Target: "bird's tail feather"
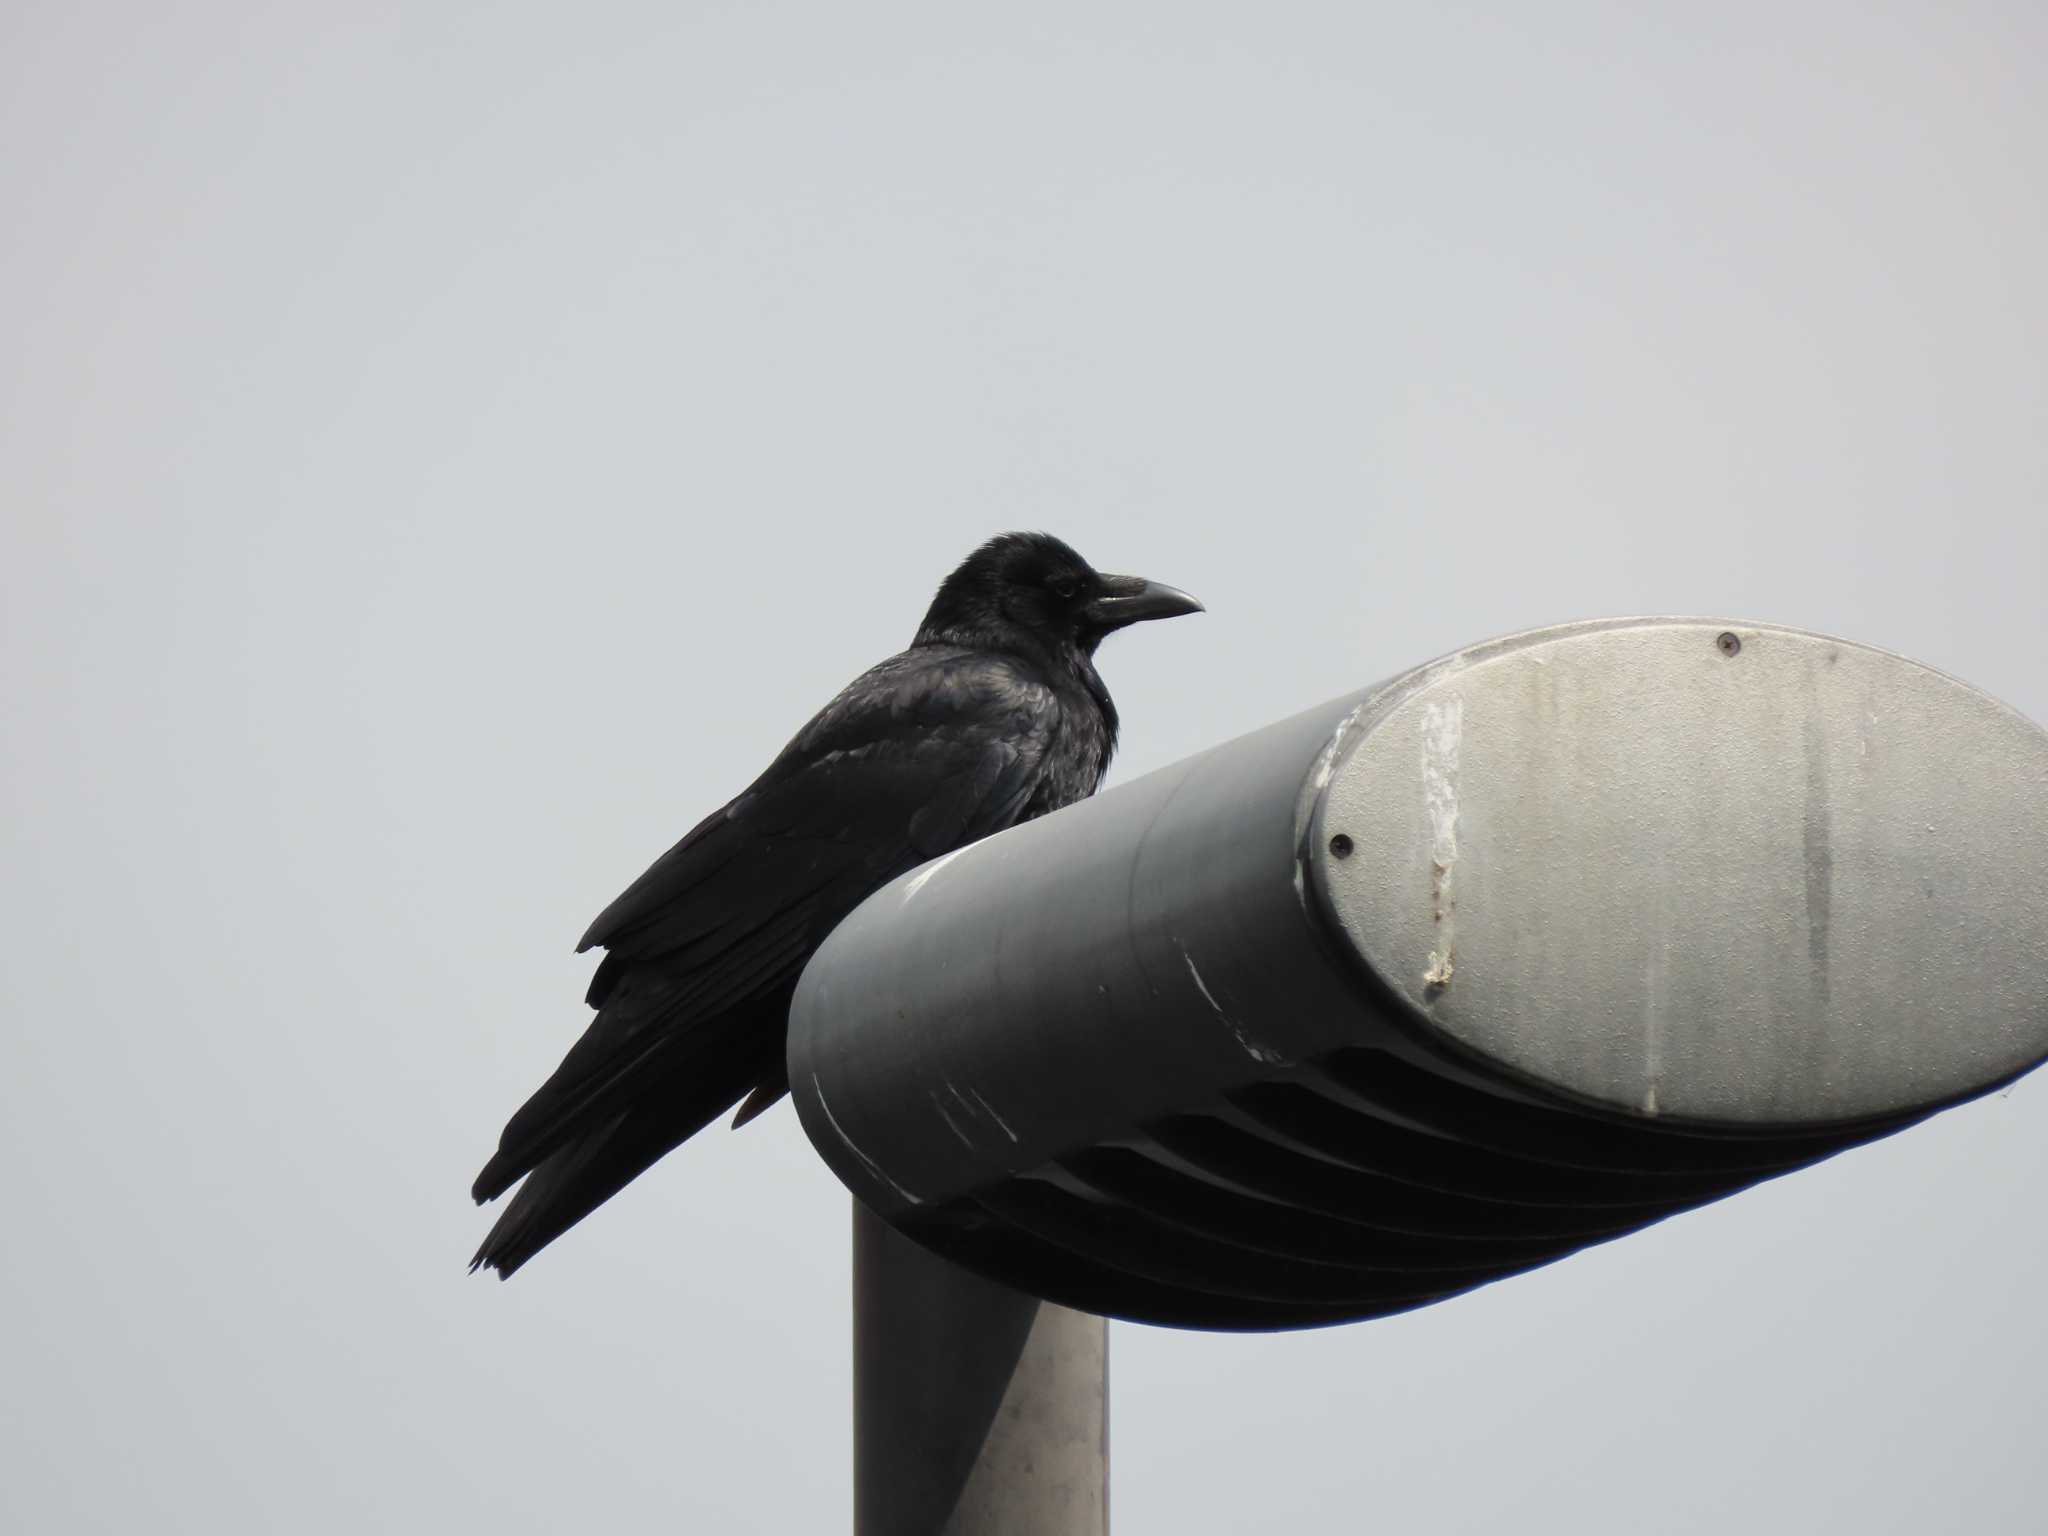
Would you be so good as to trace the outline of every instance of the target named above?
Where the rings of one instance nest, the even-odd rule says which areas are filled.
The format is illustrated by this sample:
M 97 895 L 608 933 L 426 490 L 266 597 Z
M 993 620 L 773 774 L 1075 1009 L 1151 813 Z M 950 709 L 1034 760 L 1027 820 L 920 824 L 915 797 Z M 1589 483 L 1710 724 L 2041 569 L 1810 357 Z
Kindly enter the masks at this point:
M 479 1204 L 494 1200 L 559 1149 L 638 1104 L 651 1104 L 674 1093 L 689 1099 L 697 1082 L 727 1080 L 736 1062 L 760 1066 L 760 1077 L 780 1072 L 780 1042 L 786 1031 L 788 990 L 747 1000 L 710 1018 L 672 1019 L 669 995 L 658 986 L 646 994 L 619 998 L 601 1011 L 555 1071 L 514 1114 L 501 1135 L 499 1146 L 477 1177 L 471 1194 Z M 754 1085 L 751 1080 L 733 1091 L 735 1099 Z M 775 1049 L 763 1055 L 771 1039 Z
M 736 1053 L 716 1069 L 697 1072 L 688 1082 L 668 1082 L 666 1089 L 591 1126 L 547 1155 L 528 1175 L 475 1254 L 470 1269 L 489 1267 L 506 1279 L 543 1248 L 615 1194 L 640 1173 L 732 1105 L 779 1065 L 780 1039 L 768 1041 L 773 1050 Z

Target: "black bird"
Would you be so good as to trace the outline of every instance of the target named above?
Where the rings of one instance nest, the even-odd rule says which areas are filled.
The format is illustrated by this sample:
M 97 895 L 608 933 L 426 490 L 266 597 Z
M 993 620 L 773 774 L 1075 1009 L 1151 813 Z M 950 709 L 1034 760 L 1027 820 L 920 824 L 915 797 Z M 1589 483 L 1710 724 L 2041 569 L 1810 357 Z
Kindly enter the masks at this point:
M 815 716 L 746 790 L 695 827 L 596 918 L 578 948 L 605 947 L 585 1000 L 599 1012 L 556 1070 L 512 1118 L 472 1191 L 480 1204 L 525 1181 L 472 1260 L 506 1277 L 649 1166 L 742 1098 L 737 1127 L 788 1092 L 784 1054 L 788 1007 L 804 964 L 837 923 L 873 891 L 930 858 L 1094 794 L 1115 749 L 1119 719 L 1093 658 L 1105 635 L 1134 622 L 1201 611 L 1189 594 L 1142 578 L 1098 573 L 1065 543 L 1045 533 L 1009 533 L 986 542 L 944 580 L 908 649 L 863 673 Z

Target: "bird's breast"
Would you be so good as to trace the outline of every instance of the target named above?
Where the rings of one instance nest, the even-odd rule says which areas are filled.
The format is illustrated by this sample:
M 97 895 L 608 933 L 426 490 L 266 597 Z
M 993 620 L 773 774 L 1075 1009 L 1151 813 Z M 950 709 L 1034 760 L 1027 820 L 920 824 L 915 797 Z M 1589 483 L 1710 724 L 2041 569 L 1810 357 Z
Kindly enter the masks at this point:
M 1030 819 L 1062 808 L 1093 795 L 1100 783 L 1107 765 L 1109 746 L 1106 731 L 1086 713 L 1077 719 L 1074 711 L 1065 712 L 1051 744 L 1041 785 L 1027 804 L 1023 819 Z

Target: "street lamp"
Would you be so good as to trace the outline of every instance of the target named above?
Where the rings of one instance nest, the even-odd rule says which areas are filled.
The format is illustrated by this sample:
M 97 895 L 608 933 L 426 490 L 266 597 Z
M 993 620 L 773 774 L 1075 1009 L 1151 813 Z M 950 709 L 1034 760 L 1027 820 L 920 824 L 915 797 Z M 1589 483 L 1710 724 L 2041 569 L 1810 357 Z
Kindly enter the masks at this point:
M 1884 651 L 1776 626 L 1640 618 L 1559 626 L 1484 644 L 1314 709 L 926 865 L 873 896 L 838 928 L 807 968 L 790 1016 L 789 1075 L 806 1133 L 862 1205 L 856 1223 L 857 1528 L 862 1532 L 1089 1531 L 1103 1521 L 1102 1315 L 1209 1330 L 1293 1328 L 1385 1316 L 1512 1275 L 1869 1140 L 2008 1082 L 2048 1057 L 2048 735 L 1983 693 Z

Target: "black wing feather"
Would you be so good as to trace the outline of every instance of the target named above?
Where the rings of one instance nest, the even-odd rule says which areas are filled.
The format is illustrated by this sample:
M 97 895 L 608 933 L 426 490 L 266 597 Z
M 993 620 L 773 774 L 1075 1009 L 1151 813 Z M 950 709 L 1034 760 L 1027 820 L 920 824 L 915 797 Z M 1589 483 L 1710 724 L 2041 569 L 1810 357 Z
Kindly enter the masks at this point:
M 779 1072 L 781 1008 L 758 1006 L 790 990 L 816 944 L 868 894 L 923 861 L 1014 823 L 1044 786 L 1062 721 L 1055 693 L 1000 656 L 928 645 L 892 658 L 856 680 L 808 724 L 748 790 L 687 834 L 598 916 L 578 948 L 608 947 L 589 994 L 601 1010 L 555 1073 L 514 1116 L 474 1189 L 479 1201 L 492 1198 L 571 1142 L 631 1123 L 636 1144 L 665 1151 L 666 1120 L 648 1096 L 674 1092 L 680 1075 L 729 1094 L 709 1114 L 742 1096 L 752 1082 L 731 1083 L 740 1060 L 755 1077 Z M 587 1151 L 554 1161 L 549 1185 L 586 1183 Z M 531 1231 L 536 1221 L 509 1209 L 499 1226 Z M 497 1263 L 488 1240 L 482 1260 Z

